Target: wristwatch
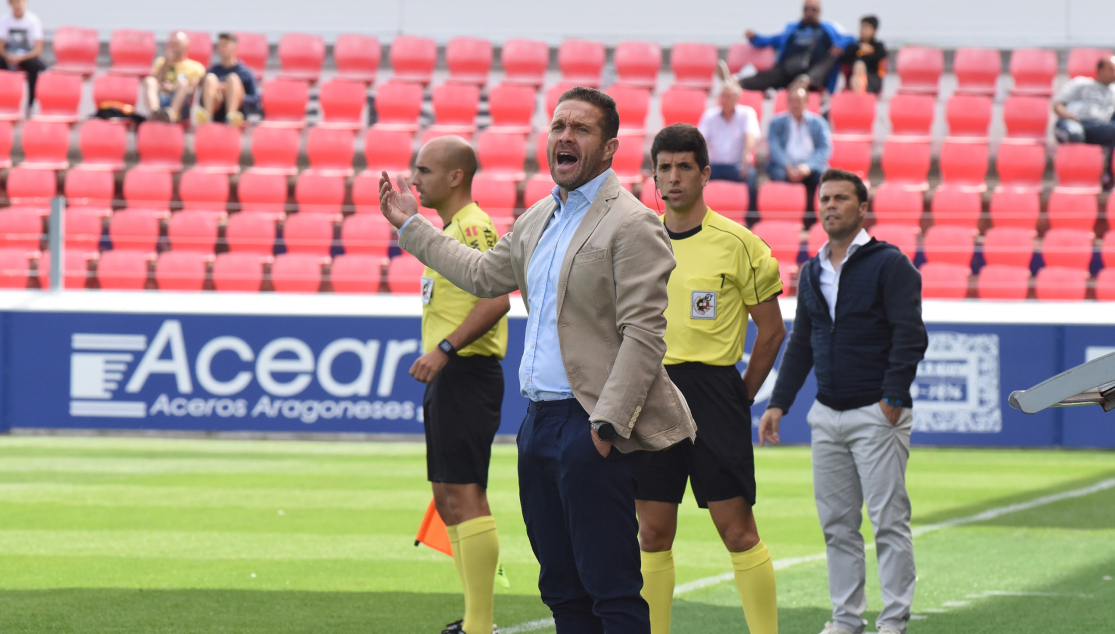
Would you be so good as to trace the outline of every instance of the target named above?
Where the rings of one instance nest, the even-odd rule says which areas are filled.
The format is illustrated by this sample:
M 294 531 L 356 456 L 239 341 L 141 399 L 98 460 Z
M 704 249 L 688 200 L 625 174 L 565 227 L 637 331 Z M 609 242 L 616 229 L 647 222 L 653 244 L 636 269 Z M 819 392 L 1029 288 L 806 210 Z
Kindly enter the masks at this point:
M 451 357 L 457 355 L 457 349 L 446 339 L 444 339 L 439 342 L 437 346 L 442 352 Z
M 617 435 L 614 427 L 611 423 L 599 421 L 591 424 L 592 429 L 602 441 L 612 441 Z

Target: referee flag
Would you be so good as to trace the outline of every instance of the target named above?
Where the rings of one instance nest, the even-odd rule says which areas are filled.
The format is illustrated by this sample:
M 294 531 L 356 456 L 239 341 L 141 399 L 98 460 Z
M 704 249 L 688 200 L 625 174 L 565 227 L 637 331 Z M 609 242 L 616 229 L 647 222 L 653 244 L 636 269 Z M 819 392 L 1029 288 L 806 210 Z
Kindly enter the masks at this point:
M 432 499 L 416 534 L 415 545 L 424 544 L 433 549 L 452 557 L 453 555 L 452 548 L 446 526 L 436 509 Z

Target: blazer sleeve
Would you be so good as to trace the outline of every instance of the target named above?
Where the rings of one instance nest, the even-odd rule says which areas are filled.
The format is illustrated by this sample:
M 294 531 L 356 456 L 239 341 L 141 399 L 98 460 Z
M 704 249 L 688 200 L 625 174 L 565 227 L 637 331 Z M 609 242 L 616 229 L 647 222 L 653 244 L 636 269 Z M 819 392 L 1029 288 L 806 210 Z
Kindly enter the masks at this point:
M 921 305 L 921 275 L 905 256 L 896 256 L 890 272 L 886 277 L 883 289 L 883 303 L 892 331 L 892 337 L 888 366 L 883 379 L 883 397 L 897 399 L 907 407 L 912 406 L 910 387 L 915 378 L 918 365 L 923 358 L 928 344 L 927 332 L 922 318 Z
M 813 367 L 814 361 L 811 339 L 812 329 L 812 321 L 804 302 L 799 296 L 794 320 L 773 391 L 768 403 L 768 408 L 777 408 L 787 413 Z M 799 285 L 809 283 L 806 272 L 799 280 Z M 803 267 L 803 274 L 808 269 Z
M 456 286 L 477 297 L 492 298 L 505 295 L 518 289 L 512 266 L 512 242 L 513 232 L 508 232 L 489 250 L 481 252 L 466 245 L 436 229 L 429 221 L 419 215 L 413 218 L 399 236 L 399 246 L 445 277 Z
M 831 133 L 827 124 L 819 117 L 811 119 L 810 124 L 811 133 L 813 138 L 814 150 L 813 154 L 807 164 L 810 168 L 812 172 L 819 174 L 828 168 L 828 163 L 832 153 Z
M 617 327 L 621 337 L 618 354 L 589 420 L 611 422 L 621 437 L 630 438 L 629 422 L 644 402 L 651 385 L 661 370 L 666 347 L 664 339 L 666 329 L 667 281 L 676 264 L 664 225 L 649 211 L 641 211 L 632 215 L 617 232 L 613 252 L 613 273 L 615 281 Z

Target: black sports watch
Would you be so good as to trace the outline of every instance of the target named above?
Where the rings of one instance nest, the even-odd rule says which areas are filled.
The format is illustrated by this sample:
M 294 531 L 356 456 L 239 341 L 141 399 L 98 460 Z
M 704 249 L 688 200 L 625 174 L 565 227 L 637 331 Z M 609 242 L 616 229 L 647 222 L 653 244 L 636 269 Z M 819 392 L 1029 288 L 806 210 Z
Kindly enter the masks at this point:
M 451 357 L 457 355 L 457 349 L 446 339 L 444 339 L 439 342 L 437 346 L 442 352 Z
M 617 434 L 613 425 L 608 422 L 598 422 L 600 421 L 590 424 L 593 430 L 602 441 L 610 441 L 614 439 Z

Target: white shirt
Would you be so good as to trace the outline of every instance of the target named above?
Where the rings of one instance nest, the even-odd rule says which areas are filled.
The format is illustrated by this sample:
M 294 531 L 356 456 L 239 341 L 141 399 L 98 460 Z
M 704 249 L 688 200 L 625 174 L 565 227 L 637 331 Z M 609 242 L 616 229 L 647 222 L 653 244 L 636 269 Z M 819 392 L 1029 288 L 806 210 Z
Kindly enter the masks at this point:
M 828 305 L 830 316 L 834 322 L 840 279 L 840 273 L 843 269 L 843 266 L 859 247 L 868 243 L 871 239 L 867 231 L 861 228 L 849 247 L 845 256 L 837 270 L 833 268 L 830 259 L 831 251 L 827 240 L 822 246 L 818 255 L 821 267 L 819 282 L 820 289 Z
M 751 133 L 757 136 L 761 134 L 755 110 L 749 106 L 737 104 L 733 115 L 729 121 L 724 119 L 722 109 L 718 106 L 706 110 L 699 121 L 698 128 L 707 142 L 710 164 L 736 165 L 741 164 L 747 135 Z
M 790 132 L 786 147 L 786 152 L 793 165 L 805 164 L 812 157 L 814 150 L 814 145 L 809 126 L 804 114 L 800 120 L 790 117 Z
M 22 18 L 16 19 L 10 11 L 0 17 L 0 38 L 5 41 L 6 50 L 12 54 L 24 54 L 29 53 L 37 42 L 43 40 L 43 31 L 40 19 L 30 11 L 25 11 Z

